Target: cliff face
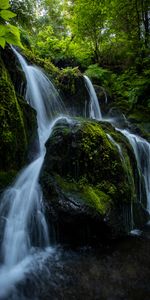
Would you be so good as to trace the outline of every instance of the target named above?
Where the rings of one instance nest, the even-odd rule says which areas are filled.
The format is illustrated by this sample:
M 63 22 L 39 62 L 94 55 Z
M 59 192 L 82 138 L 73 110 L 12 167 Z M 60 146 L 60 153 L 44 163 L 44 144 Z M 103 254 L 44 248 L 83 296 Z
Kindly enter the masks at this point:
M 1 159 L 0 172 L 0 188 L 2 188 L 9 183 L 18 170 L 25 164 L 27 156 L 27 151 L 33 137 L 36 132 L 36 116 L 34 111 L 27 103 L 16 91 L 9 72 L 6 66 L 4 61 L 6 58 L 6 52 L 5 54 L 5 59 L 2 59 L 2 54 L 0 57 L 0 117 L 0 121 L 1 125 L 0 130 L 1 141 L 0 146 L 0 155 Z M 17 74 L 17 66 L 15 69 Z M 12 57 L 9 57 L 10 62 Z M 18 84 L 19 87 L 19 81 Z

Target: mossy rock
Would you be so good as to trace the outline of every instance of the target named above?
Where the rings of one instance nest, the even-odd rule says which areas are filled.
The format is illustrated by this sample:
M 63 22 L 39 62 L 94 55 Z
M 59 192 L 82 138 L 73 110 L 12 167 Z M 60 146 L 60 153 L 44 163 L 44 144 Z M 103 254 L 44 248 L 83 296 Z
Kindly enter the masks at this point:
M 30 63 L 28 64 L 34 64 L 42 68 L 57 85 L 58 81 L 57 79 L 60 73 L 60 72 L 59 68 L 55 66 L 52 62 L 50 58 L 42 58 L 37 55 L 27 48 L 24 48 L 24 50 L 22 50 L 22 55 L 25 56 L 26 60 Z
M 83 76 L 77 67 L 73 68 L 69 67 L 68 68 L 62 69 L 59 74 L 57 78 L 58 82 L 57 86 L 59 90 L 65 104 L 67 110 L 71 115 L 76 116 L 83 116 L 81 117 L 89 116 L 89 104 L 90 98 L 89 100 L 89 95 L 86 88 L 85 83 Z
M 26 80 L 25 75 L 19 62 L 18 59 L 9 45 L 7 45 L 5 49 L 1 51 L 1 56 L 10 78 L 13 85 L 16 93 L 21 94 L 25 94 L 26 84 Z
M 12 183 L 17 174 L 17 171 L 15 170 L 11 170 L 7 172 L 3 171 L 0 171 L 0 193 L 4 191 L 5 188 Z
M 53 132 L 46 144 L 47 150 L 41 175 L 41 182 L 46 203 L 47 218 L 57 227 L 57 231 L 64 229 L 64 240 L 67 231 L 68 241 L 71 237 L 71 230 L 78 236 L 76 229 L 81 226 L 88 227 L 89 234 L 88 239 L 100 240 L 105 237 L 114 237 L 126 234 L 130 231 L 132 219 L 131 210 L 131 205 L 136 202 L 136 183 L 134 180 L 134 162 L 132 150 L 126 139 L 109 124 L 104 124 L 96 121 L 80 120 L 75 119 L 71 124 L 60 120 L 54 127 Z M 107 132 L 117 139 L 123 149 L 124 162 L 122 159 L 115 145 L 111 143 L 107 135 Z
M 0 131 L 1 139 L 0 152 L 1 160 L 2 166 L 1 164 L 1 169 L 5 170 L 16 169 L 16 167 L 20 167 L 23 163 L 25 158 L 24 155 L 24 149 L 26 149 L 27 141 L 26 133 L 24 127 L 22 112 L 18 103 L 13 85 L 11 81 L 8 73 L 1 59 L 0 60 L 0 96 L 1 100 L 0 109 L 0 116 L 1 126 Z
M 135 126 L 135 131 L 144 138 L 150 142 L 150 108 L 145 107 L 145 108 L 141 105 L 137 105 L 137 106 L 133 108 L 130 112 L 128 116 L 129 121 Z
M 31 141 L 31 136 L 33 140 L 34 131 L 36 133 L 36 116 L 34 110 L 30 108 L 30 107 L 21 97 L 17 96 L 12 82 L 8 71 L 1 57 L 0 58 L 0 96 L 1 100 L 0 109 L 0 120 L 1 124 L 0 133 L 1 138 L 0 151 L 1 163 L 0 168 L 0 172 L 8 172 L 8 177 L 10 177 L 9 174 L 13 170 L 19 170 L 26 163 L 27 157 L 28 148 Z M 30 119 L 30 125 L 29 122 L 29 117 Z

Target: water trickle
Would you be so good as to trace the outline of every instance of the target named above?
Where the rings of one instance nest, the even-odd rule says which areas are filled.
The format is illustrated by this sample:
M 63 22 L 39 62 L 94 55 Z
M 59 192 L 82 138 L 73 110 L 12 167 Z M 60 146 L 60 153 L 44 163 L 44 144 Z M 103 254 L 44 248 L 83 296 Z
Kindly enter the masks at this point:
M 85 84 L 88 91 L 89 92 L 90 100 L 89 115 L 91 119 L 102 120 L 102 116 L 99 103 L 95 90 L 92 83 L 89 78 L 85 75 L 84 76 Z
M 114 139 L 110 134 L 107 134 L 107 135 L 109 139 L 112 143 L 112 144 L 116 145 L 115 146 L 118 150 L 120 157 L 123 162 L 125 162 L 125 161 L 122 151 L 121 147 Z
M 144 188 L 146 193 L 147 205 L 147 210 L 150 214 L 150 143 L 149 143 L 144 139 L 132 133 L 131 133 L 127 130 L 122 130 L 118 129 L 128 140 L 133 149 L 134 153 L 137 163 L 137 165 L 140 177 L 139 184 L 139 198 L 141 203 L 144 197 L 142 191 L 142 185 L 144 181 Z M 143 177 L 143 181 L 142 179 Z
M 114 118 L 105 119 L 103 118 L 102 117 L 98 100 L 95 97 L 96 94 L 93 86 L 91 81 L 90 80 L 87 76 L 84 76 L 88 92 L 89 92 L 90 98 L 91 99 L 90 106 L 90 118 L 100 120 L 111 123 L 114 128 L 122 133 L 128 140 L 133 149 L 136 160 L 139 173 L 139 198 L 142 203 L 142 201 L 144 197 L 142 190 L 142 186 L 144 181 L 144 188 L 146 195 L 147 206 L 147 210 L 150 215 L 150 143 L 138 136 L 129 132 L 128 130 L 117 128 L 118 124 L 118 120 Z M 107 135 L 109 139 L 117 148 L 120 156 L 123 162 L 124 163 L 125 163 L 121 147 L 120 146 L 108 133 Z M 131 204 L 131 223 L 132 229 L 134 224 L 133 215 L 133 211 L 132 202 Z M 123 123 L 127 124 L 128 123 L 124 115 L 123 116 L 125 122 Z
M 108 102 L 108 98 L 106 90 L 101 86 L 100 88 L 101 88 L 104 94 L 105 98 L 105 104 L 109 103 Z
M 23 169 L 16 180 L 13 185 L 8 188 L 1 199 L 0 213 L 1 219 L 3 222 L 2 226 L 4 231 L 3 236 L 1 251 L 2 260 L 3 264 L 0 269 L 0 298 L 3 298 L 6 292 L 8 292 L 12 285 L 22 278 L 26 266 L 29 262 L 33 246 L 45 247 L 49 246 L 49 237 L 47 225 L 43 211 L 42 191 L 38 181 L 45 154 L 45 142 L 51 134 L 53 128 L 58 121 L 65 118 L 70 123 L 70 119 L 60 114 L 64 113 L 64 107 L 58 94 L 53 85 L 42 71 L 36 67 L 28 65 L 23 57 L 14 49 L 13 49 L 25 73 L 27 85 L 26 99 L 37 112 L 38 133 L 39 143 L 39 150 L 34 159 L 28 166 Z M 33 234 L 35 230 L 37 234 Z

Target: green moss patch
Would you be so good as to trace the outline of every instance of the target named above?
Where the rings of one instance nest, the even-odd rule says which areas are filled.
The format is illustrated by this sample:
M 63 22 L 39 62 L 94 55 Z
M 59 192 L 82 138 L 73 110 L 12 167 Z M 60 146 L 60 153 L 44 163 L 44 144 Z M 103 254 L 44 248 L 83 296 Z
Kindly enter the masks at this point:
M 93 208 L 98 212 L 103 215 L 107 213 L 107 212 L 110 208 L 111 204 L 111 200 L 110 196 L 105 193 L 98 188 L 88 184 L 89 183 L 84 183 L 84 181 L 82 178 L 80 181 L 76 182 L 69 182 L 69 180 L 62 179 L 58 174 L 56 177 L 55 176 L 57 182 L 63 191 L 64 192 L 68 195 L 73 195 L 81 202 L 87 205 L 92 208 Z
M 17 171 L 15 170 L 11 170 L 8 172 L 0 171 L 0 190 L 2 190 L 6 188 L 14 179 L 17 173 Z

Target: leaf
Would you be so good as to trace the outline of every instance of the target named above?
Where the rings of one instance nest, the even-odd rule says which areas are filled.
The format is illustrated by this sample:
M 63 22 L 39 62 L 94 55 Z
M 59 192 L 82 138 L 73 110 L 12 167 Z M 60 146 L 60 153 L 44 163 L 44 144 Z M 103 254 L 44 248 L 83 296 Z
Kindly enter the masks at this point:
M 17 46 L 22 47 L 22 45 L 19 39 L 14 35 L 10 33 L 8 33 L 5 37 L 7 43 L 12 44 Z
M 2 10 L 1 12 L 0 10 L 0 15 L 3 19 L 7 21 L 11 18 L 15 17 L 16 15 L 16 14 L 8 10 Z
M 0 9 L 8 9 L 10 7 L 9 0 L 0 0 Z
M 20 33 L 17 27 L 14 26 L 9 24 L 8 26 L 7 24 L 7 31 L 5 35 L 6 42 L 10 44 L 16 45 L 22 48 L 23 48 L 23 47 L 20 40 Z
M 5 48 L 6 41 L 5 40 L 3 37 L 0 37 L 0 46 L 3 48 Z
M 8 23 L 7 28 L 9 31 L 10 32 L 14 35 L 17 36 L 18 39 L 20 39 L 20 34 L 19 29 L 15 26 L 9 24 Z
M 7 30 L 5 25 L 0 25 L 0 37 L 4 36 Z

